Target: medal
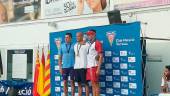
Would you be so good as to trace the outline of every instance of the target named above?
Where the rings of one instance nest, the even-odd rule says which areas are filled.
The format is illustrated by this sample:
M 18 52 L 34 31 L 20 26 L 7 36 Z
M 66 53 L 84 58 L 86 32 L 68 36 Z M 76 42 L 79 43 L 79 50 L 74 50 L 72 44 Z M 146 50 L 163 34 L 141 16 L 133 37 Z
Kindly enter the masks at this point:
M 81 44 L 77 44 L 77 56 L 79 56 L 79 52 L 81 48 L 82 45 Z M 79 45 L 80 45 L 80 46 L 79 47 Z
M 69 54 L 71 47 L 72 44 L 67 44 L 66 45 L 67 53 Z M 67 46 L 69 45 L 69 47 Z
M 89 54 L 90 49 L 93 43 L 95 43 L 96 39 L 95 37 L 92 41 L 89 41 L 90 46 L 89 46 L 87 54 Z

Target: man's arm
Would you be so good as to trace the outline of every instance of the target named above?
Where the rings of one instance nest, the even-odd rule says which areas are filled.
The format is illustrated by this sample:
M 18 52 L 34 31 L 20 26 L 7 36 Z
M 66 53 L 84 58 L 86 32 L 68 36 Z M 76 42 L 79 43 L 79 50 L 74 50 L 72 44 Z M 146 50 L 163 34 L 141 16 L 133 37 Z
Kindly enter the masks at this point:
M 62 56 L 60 54 L 59 57 L 58 62 L 60 73 L 63 74 L 62 67 Z
M 59 51 L 58 62 L 60 73 L 62 74 L 63 73 L 62 70 L 62 49 L 59 49 Z
M 99 58 L 98 65 L 98 70 L 100 70 L 102 62 L 103 62 L 103 54 L 101 53 L 98 54 Z
M 59 55 L 58 64 L 60 69 L 62 66 L 62 57 L 63 56 Z
M 101 63 L 102 65 L 103 59 L 103 50 L 102 45 L 100 41 L 96 41 L 96 43 L 95 48 L 98 53 L 97 57 L 96 58 L 98 62 L 97 67 L 98 65 L 96 74 L 99 75 L 100 73 Z

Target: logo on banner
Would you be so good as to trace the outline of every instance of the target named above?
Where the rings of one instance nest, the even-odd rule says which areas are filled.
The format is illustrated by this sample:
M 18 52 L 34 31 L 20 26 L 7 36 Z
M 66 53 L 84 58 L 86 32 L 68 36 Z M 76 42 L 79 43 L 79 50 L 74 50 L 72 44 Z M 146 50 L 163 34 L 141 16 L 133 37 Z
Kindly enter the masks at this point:
M 61 43 L 62 39 L 60 38 L 55 38 L 55 43 L 57 47 L 58 51 L 60 49 L 61 45 Z
M 107 32 L 106 36 L 107 34 L 107 38 L 109 42 L 111 47 L 112 47 L 113 42 L 115 38 L 115 32 Z
M 120 88 L 120 82 L 113 82 L 113 87 L 116 88 Z
M 100 86 L 103 87 L 105 87 L 105 82 L 100 82 Z
M 121 89 L 121 94 L 124 95 L 128 95 L 128 89 Z
M 70 1 L 66 2 L 64 4 L 64 12 L 67 13 L 73 10 L 74 9 L 76 9 L 76 2 Z
M 111 94 L 113 94 L 113 89 L 111 88 L 106 88 L 106 93 Z
M 55 92 L 60 92 L 61 90 L 61 88 L 59 87 L 55 87 Z
M 129 88 L 132 89 L 137 89 L 137 84 L 135 83 L 129 83 Z

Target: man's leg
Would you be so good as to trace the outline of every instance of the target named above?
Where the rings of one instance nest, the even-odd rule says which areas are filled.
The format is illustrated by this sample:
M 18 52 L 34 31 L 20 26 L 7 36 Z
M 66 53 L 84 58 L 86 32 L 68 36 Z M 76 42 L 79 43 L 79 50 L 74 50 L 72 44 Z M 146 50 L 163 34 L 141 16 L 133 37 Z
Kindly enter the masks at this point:
M 78 96 L 82 96 L 82 86 L 80 82 L 78 84 Z
M 71 88 L 72 96 L 75 96 L 75 84 L 74 80 L 71 80 Z
M 88 68 L 86 74 L 86 80 L 91 82 L 92 88 L 92 92 L 93 96 L 95 96 L 95 85 L 93 79 L 94 78 L 93 75 L 94 77 L 92 68 Z
M 75 78 L 75 72 L 73 71 L 76 71 L 72 68 L 70 68 L 70 74 L 71 84 L 71 88 L 72 96 L 75 96 L 75 80 L 74 82 Z
M 93 96 L 96 96 L 95 86 L 95 82 L 91 81 L 92 85 L 92 92 Z
M 95 96 L 100 96 L 100 89 L 99 82 L 95 82 Z
M 68 96 L 68 91 L 67 80 L 64 80 L 64 96 Z
M 86 96 L 89 96 L 89 89 L 88 80 L 86 80 L 87 69 L 82 69 L 82 78 L 81 76 L 82 81 L 85 85 L 85 90 Z
M 68 96 L 68 83 L 67 85 L 68 81 L 68 69 L 66 68 L 61 69 L 63 70 L 63 74 L 62 74 L 64 86 L 64 96 Z
M 85 85 L 86 96 L 89 96 L 89 86 L 87 82 Z
M 96 67 L 92 69 L 92 82 L 93 92 L 94 96 L 100 96 L 100 92 L 99 83 L 99 77 L 96 73 L 97 69 L 97 67 Z

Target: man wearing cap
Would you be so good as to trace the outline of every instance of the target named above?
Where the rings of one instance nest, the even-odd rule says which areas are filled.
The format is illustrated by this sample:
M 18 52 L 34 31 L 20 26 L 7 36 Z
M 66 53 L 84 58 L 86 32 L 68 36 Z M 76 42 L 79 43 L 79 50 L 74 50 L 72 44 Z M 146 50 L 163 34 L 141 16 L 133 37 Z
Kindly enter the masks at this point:
M 82 96 L 82 86 L 85 85 L 86 96 L 89 96 L 89 90 L 88 83 L 86 79 L 87 59 L 87 53 L 89 46 L 89 44 L 85 42 L 84 43 L 83 37 L 83 33 L 81 32 L 77 32 L 79 33 L 76 33 L 77 42 L 74 46 L 75 58 L 74 71 L 75 69 L 75 82 L 79 83 L 78 84 L 78 96 Z
M 89 30 L 87 33 L 87 34 L 89 41 L 89 46 L 87 56 L 87 67 L 86 80 L 87 80 L 91 81 L 92 85 L 92 88 L 93 96 L 100 96 L 99 78 L 101 63 L 102 65 L 103 56 L 102 51 L 103 51 L 101 42 L 98 40 L 96 40 L 96 31 L 94 30 Z
M 74 49 L 74 44 L 71 42 L 72 38 L 72 34 L 70 33 L 66 33 L 65 36 L 65 43 L 61 44 L 61 48 L 59 50 L 59 59 L 58 61 L 60 72 L 63 78 L 64 82 L 64 96 L 68 96 L 68 78 L 70 75 L 71 85 L 72 96 L 74 96 L 75 85 L 74 84 L 74 67 L 73 69 L 75 61 L 73 60 L 75 60 L 74 56 L 75 58 Z

